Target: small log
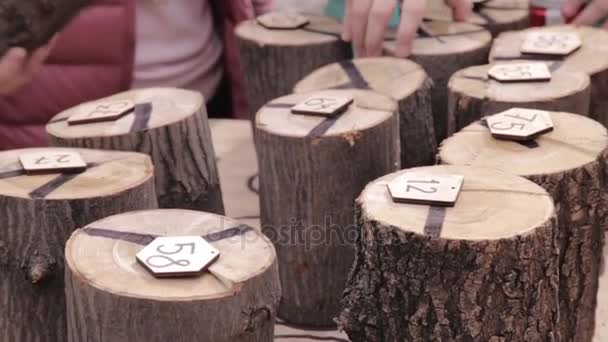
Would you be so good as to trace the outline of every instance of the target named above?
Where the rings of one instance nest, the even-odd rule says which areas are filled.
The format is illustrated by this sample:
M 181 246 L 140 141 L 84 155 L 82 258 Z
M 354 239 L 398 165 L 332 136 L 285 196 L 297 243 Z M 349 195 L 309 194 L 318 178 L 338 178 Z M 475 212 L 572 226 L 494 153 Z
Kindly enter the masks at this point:
M 543 60 L 548 57 L 521 54 L 520 49 L 527 34 L 532 32 L 549 31 L 577 32 L 582 41 L 582 47 L 565 57 L 552 57 L 558 68 L 587 73 L 591 78 L 591 102 L 590 117 L 602 123 L 608 128 L 608 85 L 608 58 L 599 57 L 608 55 L 608 31 L 603 29 L 584 26 L 578 27 L 563 25 L 537 28 L 531 28 L 526 30 L 514 32 L 506 32 L 502 34 L 494 41 L 490 55 L 490 61 L 525 59 Z
M 3 0 L 0 6 L 0 56 L 4 54 L 8 48 L 17 46 L 32 50 L 47 43 L 52 36 L 59 31 L 84 7 L 90 4 L 92 0 Z
M 156 187 L 160 208 L 176 208 L 197 210 L 223 214 L 224 209 L 212 140 L 207 117 L 205 101 L 200 93 L 181 89 L 163 88 L 153 88 L 130 91 L 81 105 L 64 111 L 51 120 L 46 128 L 52 145 L 56 146 L 94 148 L 142 152 L 150 155 L 154 164 Z M 117 103 L 128 99 L 135 103 L 135 110 L 115 121 L 77 125 L 68 124 L 67 119 L 74 114 L 106 108 L 107 103 Z
M 418 33 L 418 37 L 415 41 L 410 59 L 423 67 L 434 82 L 432 93 L 433 112 L 436 138 L 439 143 L 447 137 L 447 86 L 449 78 L 454 72 L 469 66 L 483 64 L 487 58 L 492 38 L 489 32 L 481 27 L 466 23 L 435 21 L 422 23 Z M 387 54 L 394 55 L 395 41 L 386 41 L 385 50 Z
M 0 152 L 0 275 L 0 341 L 39 342 L 65 342 L 67 338 L 64 286 L 64 247 L 71 233 L 76 229 L 104 217 L 132 210 L 153 209 L 157 207 L 153 178 L 153 166 L 148 156 L 137 153 L 89 150 L 78 150 L 89 166 L 85 172 L 77 174 L 52 174 L 31 176 L 25 174 L 19 163 L 19 155 L 26 153 L 48 151 L 48 149 L 27 149 Z
M 270 241 L 255 229 L 223 216 L 192 211 L 168 209 L 124 214 L 103 219 L 75 232 L 68 241 L 66 248 L 66 290 L 68 317 L 69 342 L 157 342 L 175 341 L 228 342 L 273 341 L 274 321 L 280 294 L 276 254 Z M 156 236 L 200 235 L 220 251 L 220 257 L 203 275 L 189 278 L 161 279 L 155 278 L 136 262 L 136 254 Z
M 513 107 L 521 107 L 552 111 L 565 111 L 588 116 L 591 90 L 589 77 L 585 74 L 580 72 L 573 72 L 563 69 L 553 71 L 551 81 L 511 82 L 500 82 L 488 77 L 488 71 L 493 65 L 482 65 L 467 68 L 459 71 L 452 76 L 448 85 L 449 96 L 448 115 L 448 134 L 451 135 L 470 124 L 486 116 L 507 110 Z M 550 69 L 554 69 L 551 64 Z
M 599 274 L 602 268 L 601 264 L 606 214 L 608 207 L 606 164 L 608 157 L 608 132 L 600 123 L 578 115 L 552 111 L 551 115 L 554 125 L 554 131 L 536 139 L 535 143 L 526 145 L 493 139 L 487 128 L 480 122 L 474 123 L 444 142 L 439 155 L 442 162 L 446 164 L 494 168 L 513 174 L 524 176 L 546 189 L 555 199 L 559 224 L 560 268 L 560 321 L 562 341 L 591 342 L 593 337 Z
M 501 33 L 506 31 L 521 30 L 529 27 L 529 14 L 530 0 L 490 0 L 474 4 L 473 13 L 467 21 L 472 24 L 479 25 L 489 30 L 494 38 Z M 452 9 L 442 0 L 433 0 L 427 2 L 427 9 L 425 15 L 425 19 L 431 20 L 448 21 L 453 21 L 453 16 Z
M 310 22 L 307 26 L 298 29 L 288 30 L 274 30 L 263 27 L 254 20 L 243 22 L 236 29 L 236 33 L 239 43 L 241 60 L 250 112 L 253 121 L 253 116 L 263 105 L 272 100 L 291 93 L 293 88 L 296 83 L 311 72 L 324 65 L 352 58 L 352 51 L 349 44 L 341 40 L 341 24 L 332 18 L 306 14 Z
M 419 65 L 407 60 L 388 57 L 349 60 L 339 62 L 318 69 L 296 85 L 294 89 L 295 94 L 325 89 L 369 89 L 390 97 L 398 103 L 398 110 L 400 118 L 401 155 L 401 167 L 410 167 L 434 164 L 437 145 L 434 130 L 431 106 L 431 82 L 425 72 Z
M 546 191 L 528 180 L 490 169 L 447 166 L 436 166 L 407 170 L 386 176 L 368 185 L 357 201 L 358 219 L 357 255 L 343 299 L 343 310 L 339 321 L 353 342 L 392 341 L 472 341 L 476 342 L 529 341 L 558 341 L 558 283 L 556 221 L 553 203 Z M 394 203 L 386 184 L 405 172 L 413 170 L 434 175 L 454 173 L 465 176 L 464 186 L 454 208 Z
M 312 93 L 319 96 L 354 95 L 355 101 L 346 112 L 332 119 L 291 114 L 290 107 L 308 98 L 311 94 L 295 94 L 278 99 L 268 104 L 257 113 L 255 131 L 260 173 L 261 224 L 266 235 L 270 237 L 277 249 L 283 295 L 278 315 L 288 322 L 314 326 L 335 326 L 333 319 L 339 314 L 341 294 L 354 257 L 352 230 L 354 219 L 354 200 L 369 181 L 399 168 L 399 120 L 396 114 L 397 105 L 387 97 L 370 91 L 352 90 L 329 90 Z

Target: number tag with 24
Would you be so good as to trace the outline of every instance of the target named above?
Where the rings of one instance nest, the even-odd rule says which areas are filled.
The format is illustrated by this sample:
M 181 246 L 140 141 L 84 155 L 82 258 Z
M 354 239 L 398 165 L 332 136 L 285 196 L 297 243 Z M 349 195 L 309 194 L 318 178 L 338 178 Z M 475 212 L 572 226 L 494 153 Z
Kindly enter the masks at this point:
M 157 238 L 143 249 L 136 256 L 137 262 L 149 271 L 156 278 L 176 277 L 195 276 L 200 274 L 216 261 L 221 253 L 200 236 L 175 236 L 173 237 L 161 237 Z
M 456 202 L 464 182 L 464 176 L 460 175 L 434 175 L 414 173 L 408 173 L 397 178 L 388 184 L 389 191 L 394 201 L 400 203 L 406 203 L 432 205 L 439 206 L 454 206 Z

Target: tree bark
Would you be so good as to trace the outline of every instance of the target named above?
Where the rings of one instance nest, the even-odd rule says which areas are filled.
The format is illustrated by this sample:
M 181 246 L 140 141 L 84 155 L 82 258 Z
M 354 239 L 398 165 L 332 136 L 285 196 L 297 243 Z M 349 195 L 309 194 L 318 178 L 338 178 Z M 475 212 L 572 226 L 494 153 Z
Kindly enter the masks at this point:
M 450 135 L 485 116 L 490 115 L 516 107 L 521 107 L 552 111 L 562 111 L 575 113 L 588 116 L 590 100 L 590 81 L 586 74 L 579 72 L 572 72 L 565 70 L 557 70 L 552 73 L 552 79 L 547 82 L 512 82 L 502 83 L 488 77 L 488 71 L 493 65 L 484 65 L 466 68 L 453 75 L 449 82 L 448 133 Z
M 369 181 L 399 168 L 399 126 L 395 103 L 388 98 L 373 92 L 352 90 L 334 90 L 314 93 L 322 96 L 330 94 L 355 95 L 355 103 L 342 115 L 332 119 L 290 114 L 289 108 L 312 94 L 297 94 L 278 99 L 261 109 L 256 118 L 255 136 L 260 170 L 261 221 L 263 230 L 271 239 L 277 249 L 283 296 L 278 316 L 292 323 L 315 326 L 335 326 L 333 319 L 339 312 L 340 298 L 354 255 L 352 234 L 354 221 L 354 199 Z
M 431 87 L 432 83 L 422 68 L 416 64 L 407 60 L 384 57 L 382 58 L 368 58 L 343 61 L 322 67 L 311 74 L 297 84 L 294 89 L 294 93 L 302 93 L 326 89 L 369 89 L 390 97 L 397 102 L 400 121 L 401 153 L 401 164 L 403 168 L 428 165 L 434 164 L 437 147 L 431 108 Z
M 0 6 L 0 55 L 3 55 L 11 47 L 17 46 L 32 50 L 48 42 L 54 34 L 61 30 L 79 11 L 82 8 L 90 3 L 90 0 L 32 0 L 28 1 L 18 0 L 4 0 Z
M 608 98 L 604 95 L 608 93 L 608 59 L 597 56 L 605 56 L 608 52 L 608 31 L 597 28 L 582 26 L 578 27 L 564 25 L 541 28 L 533 28 L 516 32 L 506 32 L 502 34 L 494 41 L 490 55 L 490 61 L 510 60 L 532 58 L 536 60 L 542 60 L 547 57 L 522 55 L 520 51 L 521 45 L 528 33 L 546 30 L 555 31 L 576 32 L 584 43 L 578 50 L 563 58 L 553 58 L 557 61 L 560 70 L 564 69 L 587 73 L 591 78 L 591 99 L 590 116 L 608 127 Z
M 487 169 L 439 166 L 412 170 L 432 174 L 456 173 L 465 175 L 464 187 L 454 209 L 392 203 L 386 184 L 404 172 L 386 176 L 368 185 L 357 202 L 359 231 L 357 239 L 357 255 L 343 299 L 343 310 L 339 320 L 352 341 L 492 341 L 558 341 L 558 321 L 557 286 L 558 281 L 556 223 L 552 201 L 544 190 L 527 180 Z
M 442 163 L 495 168 L 510 173 L 524 176 L 546 189 L 555 199 L 559 224 L 560 310 L 560 322 L 562 341 L 591 342 L 593 338 L 599 275 L 601 271 L 602 253 L 608 200 L 606 182 L 606 165 L 608 154 L 608 144 L 607 131 L 601 124 L 578 115 L 563 113 L 551 113 L 555 128 L 553 132 L 539 137 L 532 146 L 523 146 L 515 142 L 495 141 L 480 123 L 475 123 L 445 142 L 439 155 Z
M 28 149 L 0 153 L 0 228 L 0 307 L 0 341 L 39 342 L 63 342 L 67 340 L 64 288 L 64 249 L 66 241 L 74 230 L 100 218 L 127 211 L 156 208 L 157 204 L 154 192 L 153 169 L 150 159 L 142 154 L 88 150 L 78 150 L 89 165 L 88 170 L 80 174 L 59 174 L 26 176 L 19 166 L 18 157 L 23 153 L 41 151 L 41 149 Z
M 277 98 L 291 93 L 295 84 L 311 72 L 324 65 L 352 58 L 351 46 L 340 38 L 341 26 L 338 22 L 331 18 L 312 15 L 307 15 L 310 21 L 309 25 L 300 29 L 292 30 L 270 30 L 263 27 L 254 20 L 244 22 L 237 27 L 236 34 L 238 39 L 243 73 L 250 113 L 252 120 L 259 109 L 268 102 Z
M 163 208 L 181 208 L 223 214 L 224 210 L 220 184 L 206 111 L 205 102 L 199 93 L 180 89 L 160 88 L 131 91 L 73 108 L 57 115 L 47 126 L 51 144 L 56 146 L 93 148 L 142 152 L 151 156 L 155 169 L 155 177 L 159 206 Z M 69 116 L 88 108 L 94 109 L 98 104 L 134 98 L 137 106 L 132 113 L 116 121 L 83 125 L 69 125 L 66 121 Z
M 247 342 L 252 341 L 273 342 L 274 321 L 280 293 L 276 255 L 270 241 L 255 229 L 224 217 L 200 212 L 180 210 L 158 210 L 118 215 L 95 222 L 73 234 L 66 247 L 66 292 L 68 307 L 69 342 L 124 342 L 165 341 L 188 342 L 194 340 L 204 342 Z M 136 253 L 160 235 L 200 235 L 220 251 L 220 258 L 201 276 L 181 279 L 156 279 L 135 261 Z
M 478 26 L 466 23 L 437 21 L 423 23 L 413 46 L 412 54 L 408 58 L 423 67 L 433 82 L 432 95 L 433 112 L 436 140 L 441 143 L 447 136 L 447 86 L 450 76 L 457 71 L 468 66 L 483 64 L 486 60 L 490 47 L 492 37 L 488 31 Z M 385 52 L 389 55 L 394 55 L 395 47 L 395 41 L 387 41 L 385 45 Z

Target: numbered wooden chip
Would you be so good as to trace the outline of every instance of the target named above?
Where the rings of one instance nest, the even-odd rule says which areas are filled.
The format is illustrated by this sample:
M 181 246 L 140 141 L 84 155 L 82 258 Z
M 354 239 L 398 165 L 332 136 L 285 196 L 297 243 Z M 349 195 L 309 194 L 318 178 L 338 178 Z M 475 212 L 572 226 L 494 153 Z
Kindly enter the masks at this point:
M 135 105 L 134 101 L 127 99 L 122 99 L 114 101 L 86 103 L 80 106 L 75 113 L 70 116 L 67 121 L 69 125 L 77 125 L 101 122 L 115 121 L 128 114 L 135 109 Z
M 310 97 L 291 108 L 292 113 L 296 114 L 300 114 L 322 116 L 333 116 L 343 112 L 347 109 L 349 105 L 353 103 L 354 100 L 352 96 L 345 95 L 341 96 L 324 95 L 320 96 L 319 95 Z
M 199 236 L 176 236 L 172 237 L 159 237 L 149 244 L 136 255 L 137 262 L 145 268 L 153 275 L 158 278 L 193 276 L 200 274 L 216 261 L 220 255 L 219 251 L 209 244 L 206 240 Z
M 574 32 L 552 31 L 537 31 L 528 33 L 522 45 L 521 52 L 529 54 L 554 55 L 566 56 L 577 50 L 582 46 L 582 42 L 578 34 Z
M 256 19 L 259 24 L 264 27 L 268 29 L 283 30 L 290 30 L 302 28 L 310 23 L 308 18 L 298 13 L 292 12 L 272 12 L 260 16 Z
M 551 80 L 551 73 L 548 67 L 545 63 L 537 62 L 532 63 L 508 63 L 495 65 L 488 70 L 488 75 L 495 80 L 502 82 L 515 82 L 538 81 L 547 81 Z
M 487 123 L 493 137 L 498 139 L 518 141 L 528 141 L 534 139 L 543 134 L 553 131 L 554 127 L 551 118 L 550 113 L 546 111 L 537 110 L 522 108 L 512 108 L 512 109 L 496 114 L 487 118 Z
M 56 150 L 52 149 L 48 149 L 40 152 L 27 153 L 20 156 L 19 158 L 21 165 L 27 174 L 65 173 L 76 173 L 83 172 L 87 169 L 87 165 L 80 154 L 74 151 L 68 151 L 61 149 Z
M 408 173 L 388 183 L 388 187 L 394 202 L 442 206 L 454 206 L 456 202 L 464 181 L 464 176 L 460 175 L 434 175 L 415 173 Z

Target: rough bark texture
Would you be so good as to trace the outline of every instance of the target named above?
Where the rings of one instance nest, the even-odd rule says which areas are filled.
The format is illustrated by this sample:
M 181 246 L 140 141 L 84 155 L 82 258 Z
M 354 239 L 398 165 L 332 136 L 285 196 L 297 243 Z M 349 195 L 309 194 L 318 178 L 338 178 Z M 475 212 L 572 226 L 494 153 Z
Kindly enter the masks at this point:
M 91 0 L 4 0 L 0 6 L 0 55 L 3 55 L 9 47 L 18 46 L 31 50 L 44 44 L 76 15 L 81 8 L 89 4 Z
M 148 181 L 134 188 L 125 190 L 110 196 L 72 200 L 53 200 L 18 198 L 0 195 L 0 278 L 0 341 L 39 342 L 63 342 L 67 340 L 64 288 L 64 250 L 66 241 L 74 230 L 96 220 L 122 212 L 145 209 L 157 208 L 152 177 Z
M 53 146 L 90 148 L 142 152 L 151 156 L 155 169 L 155 178 L 158 200 L 160 208 L 173 208 L 190 209 L 220 214 L 224 214 L 224 209 L 220 185 L 210 131 L 205 110 L 201 110 L 185 119 L 169 125 L 123 135 L 75 138 L 64 138 L 50 133 L 50 141 Z
M 328 64 L 352 58 L 352 51 L 350 45 L 338 37 L 321 42 L 312 41 L 308 44 L 292 45 L 281 43 L 274 44 L 266 42 L 251 40 L 239 34 L 237 29 L 242 67 L 250 113 L 252 120 L 257 111 L 266 103 L 281 96 L 291 93 L 295 84 L 310 73 L 318 68 Z
M 258 124 L 255 132 L 260 174 L 260 196 L 262 229 L 273 242 L 277 250 L 283 295 L 278 316 L 292 323 L 317 326 L 328 326 L 335 325 L 333 318 L 339 314 L 341 296 L 354 256 L 353 239 L 354 211 L 353 202 L 367 183 L 398 168 L 399 149 L 398 116 L 392 115 L 387 119 L 373 127 L 334 135 L 295 137 L 270 133 Z

